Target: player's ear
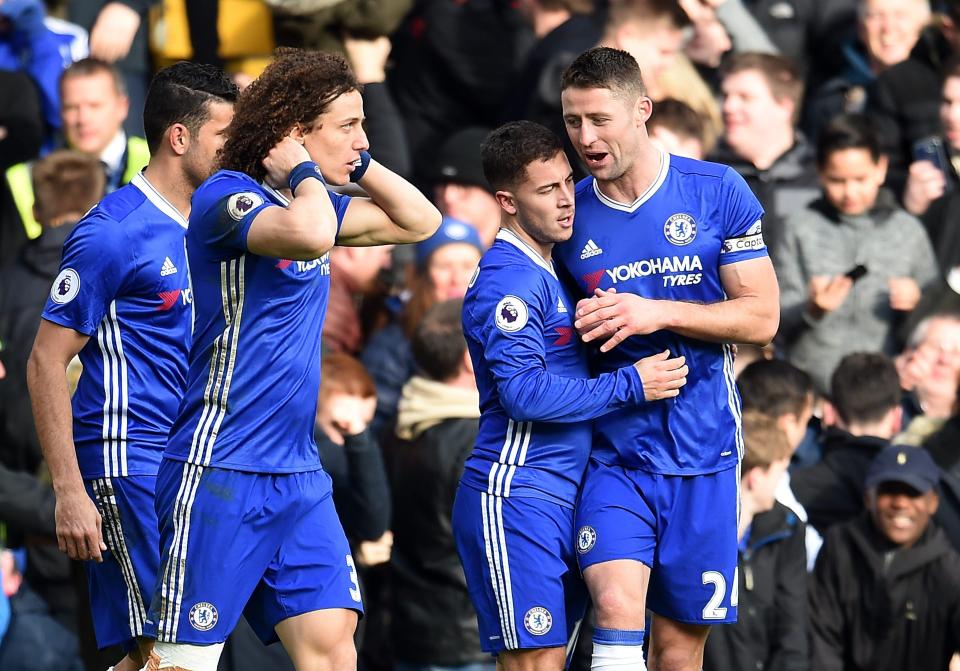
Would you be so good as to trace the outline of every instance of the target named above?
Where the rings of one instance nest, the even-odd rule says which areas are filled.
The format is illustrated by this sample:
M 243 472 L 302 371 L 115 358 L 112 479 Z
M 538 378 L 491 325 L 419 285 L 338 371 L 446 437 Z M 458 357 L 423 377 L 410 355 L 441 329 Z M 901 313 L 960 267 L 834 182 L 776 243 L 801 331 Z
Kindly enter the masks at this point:
M 173 123 L 167 131 L 167 140 L 172 150 L 179 156 L 185 154 L 190 144 L 190 132 L 185 125 L 178 123 Z
M 501 208 L 510 215 L 517 215 L 517 206 L 514 194 L 508 191 L 498 191 L 494 194 L 496 199 Z
M 289 133 L 289 136 L 300 144 L 304 144 L 304 137 L 306 133 L 306 129 L 299 123 L 295 123 Z
M 652 114 L 653 104 L 651 99 L 645 95 L 640 95 L 635 106 L 635 115 L 638 126 L 645 125 Z

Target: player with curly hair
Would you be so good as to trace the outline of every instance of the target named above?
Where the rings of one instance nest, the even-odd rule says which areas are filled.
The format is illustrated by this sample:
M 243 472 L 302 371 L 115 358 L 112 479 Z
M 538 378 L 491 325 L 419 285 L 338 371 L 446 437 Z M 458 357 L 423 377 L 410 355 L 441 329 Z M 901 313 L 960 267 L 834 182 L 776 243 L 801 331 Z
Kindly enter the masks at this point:
M 349 669 L 357 667 L 353 635 L 362 606 L 354 563 L 332 500 L 330 479 L 321 467 L 312 431 L 320 380 L 320 338 L 329 292 L 329 250 L 334 244 L 356 246 L 415 242 L 429 237 L 440 224 L 440 214 L 416 188 L 369 157 L 360 86 L 340 55 L 283 49 L 257 81 L 241 94 L 220 160 L 221 169 L 195 192 L 186 246 L 195 295 L 195 317 L 187 389 L 169 439 L 157 480 L 157 509 L 160 522 L 161 567 L 148 618 L 157 641 L 147 669 L 215 670 L 224 642 L 242 614 L 264 642 L 282 641 L 297 669 Z M 326 184 L 343 185 L 357 181 L 369 197 L 348 197 L 327 191 Z

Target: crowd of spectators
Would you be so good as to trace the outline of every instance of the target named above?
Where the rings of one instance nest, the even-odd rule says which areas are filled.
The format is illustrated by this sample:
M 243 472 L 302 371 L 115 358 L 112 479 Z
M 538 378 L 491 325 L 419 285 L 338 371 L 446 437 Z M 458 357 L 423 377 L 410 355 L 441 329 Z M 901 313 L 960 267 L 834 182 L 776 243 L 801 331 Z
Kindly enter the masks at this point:
M 960 367 L 960 0 L 942 0 L 300 0 L 0 0 L 0 460 L 0 670 L 105 669 L 119 654 L 94 650 L 82 571 L 56 550 L 53 497 L 30 412 L 24 370 L 64 240 L 78 220 L 103 195 L 128 182 L 149 159 L 140 117 L 146 88 L 176 16 L 186 21 L 194 59 L 233 68 L 240 86 L 257 74 L 236 60 L 264 50 L 260 43 L 243 53 L 244 16 L 268 17 L 273 45 L 339 50 L 346 55 L 361 80 L 372 156 L 417 184 L 445 215 L 437 234 L 414 247 L 336 248 L 331 252 L 331 291 L 315 437 L 360 573 L 368 615 L 357 634 L 362 666 L 369 669 L 489 671 L 453 542 L 450 513 L 458 478 L 478 430 L 478 396 L 460 324 L 460 301 L 499 224 L 499 208 L 480 166 L 480 142 L 492 127 L 520 117 L 542 123 L 561 135 L 578 179 L 588 174 L 566 138 L 560 103 L 560 74 L 579 53 L 600 43 L 635 55 L 655 107 L 647 130 L 667 151 L 728 164 L 741 174 L 765 207 L 764 234 L 781 286 L 781 327 L 771 347 L 738 349 L 745 450 L 742 461 L 738 624 L 715 628 L 707 643 L 704 670 L 948 669 L 960 669 Z M 241 623 L 220 660 L 222 669 L 292 668 L 281 648 L 264 648 Z M 582 637 L 574 667 L 589 658 Z

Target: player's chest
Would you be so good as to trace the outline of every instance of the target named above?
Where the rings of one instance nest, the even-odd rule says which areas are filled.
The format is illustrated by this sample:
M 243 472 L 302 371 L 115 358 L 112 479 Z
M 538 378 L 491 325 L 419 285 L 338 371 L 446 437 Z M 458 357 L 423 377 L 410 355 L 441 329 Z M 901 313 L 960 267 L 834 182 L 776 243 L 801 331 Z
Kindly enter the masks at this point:
M 276 259 L 257 257 L 254 262 L 254 271 L 273 296 L 311 300 L 318 294 L 326 292 L 329 288 L 331 267 L 329 252 L 318 258 L 307 260 Z
M 185 314 L 189 314 L 193 299 L 187 256 L 182 232 L 176 231 L 170 234 L 160 235 L 145 240 L 137 255 L 137 268 L 134 276 L 135 285 L 130 293 L 130 300 L 143 310 L 154 313 L 157 319 L 178 319 Z
M 698 212 L 678 211 L 669 214 L 635 215 L 600 220 L 581 231 L 575 237 L 576 244 L 567 248 L 568 267 L 585 295 L 592 295 L 596 289 L 627 291 L 641 295 L 663 297 L 685 294 L 688 290 L 702 284 L 707 273 L 716 272 L 722 241 L 720 227 Z
M 579 375 L 584 374 L 580 369 L 585 365 L 584 350 L 573 324 L 576 303 L 565 291 L 559 290 L 548 297 L 549 303 L 543 308 L 544 318 L 543 322 L 545 351 L 548 370 L 557 374 Z

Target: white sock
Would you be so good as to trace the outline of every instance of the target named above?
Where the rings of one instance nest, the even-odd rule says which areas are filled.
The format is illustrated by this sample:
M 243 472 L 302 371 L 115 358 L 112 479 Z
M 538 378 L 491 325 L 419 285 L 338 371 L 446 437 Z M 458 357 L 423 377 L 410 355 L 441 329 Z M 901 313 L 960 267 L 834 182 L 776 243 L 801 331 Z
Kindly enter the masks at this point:
M 642 646 L 644 634 L 643 630 L 620 630 L 598 628 L 594 628 L 591 671 L 646 671 Z

